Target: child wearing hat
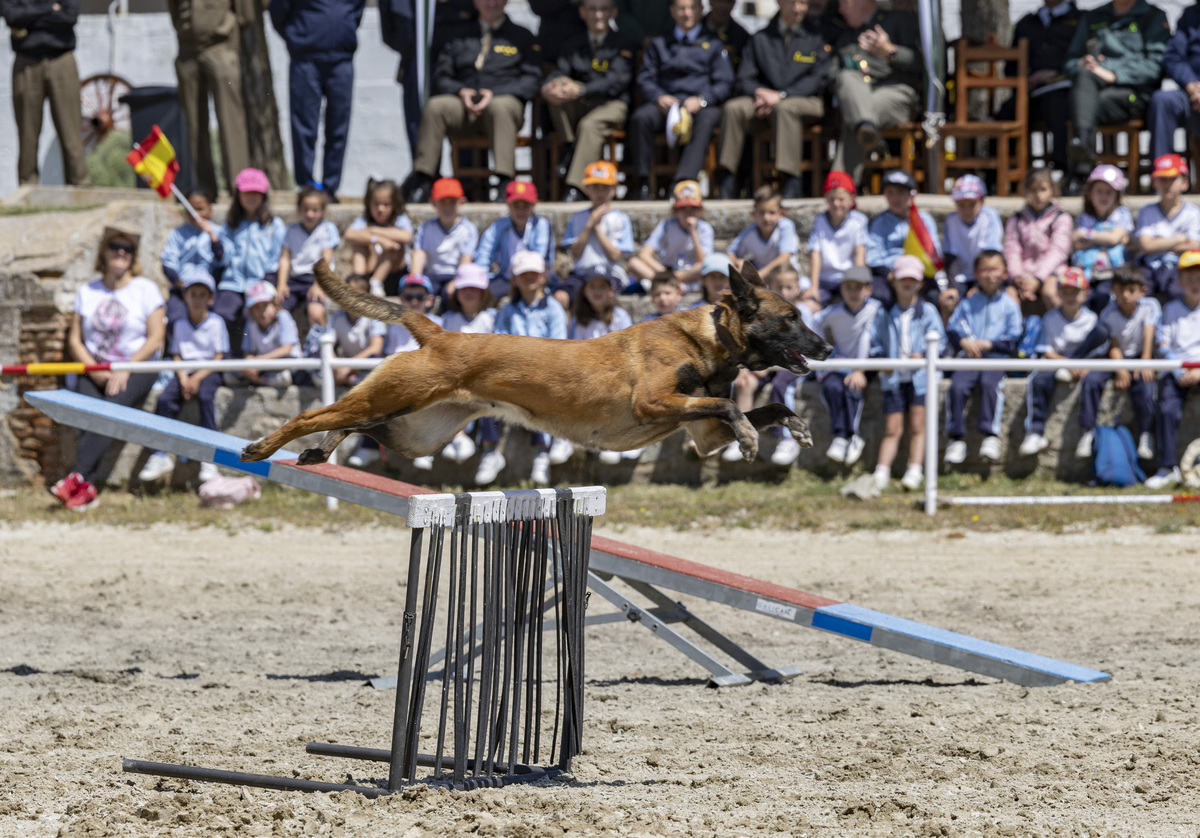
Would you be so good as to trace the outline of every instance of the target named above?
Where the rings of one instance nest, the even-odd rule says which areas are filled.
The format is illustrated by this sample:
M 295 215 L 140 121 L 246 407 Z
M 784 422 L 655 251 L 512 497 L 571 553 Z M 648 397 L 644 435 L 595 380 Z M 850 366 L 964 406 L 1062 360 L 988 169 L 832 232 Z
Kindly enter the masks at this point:
M 224 254 L 213 310 L 224 319 L 235 351 L 241 351 L 243 324 L 248 306 L 247 294 L 251 285 L 264 281 L 274 286 L 286 230 L 285 223 L 272 212 L 269 195 L 270 185 L 266 174 L 259 169 L 246 168 L 235 177 L 233 200 L 220 233 Z
M 1162 318 L 1162 311 L 1157 299 L 1145 295 L 1145 278 L 1140 268 L 1124 264 L 1113 271 L 1110 300 L 1099 316 L 1099 325 L 1109 336 L 1108 357 L 1114 360 L 1136 359 L 1149 360 L 1154 359 L 1156 331 Z M 1083 378 L 1079 402 L 1078 418 L 1081 434 L 1075 453 L 1078 458 L 1090 458 L 1093 453 L 1094 432 L 1100 400 L 1107 383 L 1113 379 L 1116 390 L 1128 392 L 1136 420 L 1139 459 L 1149 460 L 1153 458 L 1153 433 L 1155 418 L 1155 382 L 1158 374 L 1151 370 L 1118 370 L 1114 372 L 1094 369 Z
M 434 287 L 429 277 L 418 274 L 411 273 L 404 276 L 399 291 L 401 305 L 411 310 L 424 315 L 439 326 L 444 324 L 439 316 L 430 313 L 435 301 Z M 409 330 L 399 323 L 393 323 L 389 326 L 384 346 L 384 355 L 389 356 L 395 353 L 414 351 L 420 346 Z M 431 470 L 433 466 L 433 455 L 413 458 L 412 463 L 415 468 L 425 471 Z
M 699 184 L 693 180 L 685 180 L 676 184 L 673 192 L 672 217 L 659 222 L 637 255 L 629 260 L 629 270 L 637 279 L 647 281 L 660 271 L 669 270 L 674 271 L 686 289 L 700 280 L 700 266 L 706 256 L 714 252 L 715 229 L 703 217 L 704 212 Z
M 1087 179 L 1083 194 L 1083 212 L 1077 220 L 1072 239 L 1073 250 L 1071 264 L 1082 269 L 1091 286 L 1088 298 L 1088 306 L 1099 314 L 1109 302 L 1112 271 L 1125 263 L 1125 249 L 1134 228 L 1132 214 L 1121 203 L 1122 194 L 1127 186 L 1127 179 L 1118 167 L 1102 163 L 1094 168 Z
M 871 269 L 873 276 L 873 295 L 886 306 L 890 306 L 894 300 L 889 278 L 896 258 L 905 253 L 905 244 L 909 231 L 909 217 L 916 192 L 916 183 L 912 175 L 900 169 L 891 169 L 883 175 L 883 192 L 887 205 L 885 210 L 871 219 L 868 229 L 868 242 L 866 254 L 866 263 Z M 942 249 L 935 220 L 926 210 L 919 210 L 919 215 L 933 243 L 936 252 L 940 257 Z
M 1163 305 L 1162 320 L 1156 337 L 1158 354 L 1165 359 L 1200 362 L 1200 249 L 1184 251 L 1179 257 L 1177 282 L 1181 295 Z M 1188 369 L 1179 369 L 1163 374 L 1159 381 L 1157 425 L 1158 471 L 1144 482 L 1147 488 L 1160 489 L 1179 484 L 1182 477 L 1177 458 L 1178 431 L 1188 391 L 1200 382 L 1200 367 Z
M 510 266 L 514 253 L 523 250 L 533 251 L 542 256 L 548 266 L 553 264 L 553 256 L 555 251 L 554 236 L 549 220 L 535 213 L 538 196 L 537 188 L 533 183 L 521 180 L 510 180 L 505 187 L 504 194 L 509 214 L 496 220 L 485 229 L 474 252 L 473 262 L 489 270 L 491 295 L 497 299 L 508 296 L 511 284 Z
M 208 309 L 215 296 L 216 285 L 211 275 L 198 265 L 186 265 L 180 277 L 187 314 L 173 325 L 170 353 L 174 361 L 219 361 L 228 355 L 230 347 L 228 333 L 223 319 Z M 215 394 L 221 383 L 221 375 L 209 369 L 190 371 L 176 371 L 158 397 L 155 414 L 171 420 L 178 416 L 185 402 L 196 398 L 199 407 L 201 427 L 218 432 Z M 142 483 L 154 482 L 172 472 L 174 464 L 169 454 L 155 450 L 137 476 Z M 204 462 L 200 467 L 200 483 L 217 476 L 216 465 Z
M 1061 306 L 1046 313 L 1042 319 L 1041 335 L 1036 351 L 1039 356 L 1052 359 L 1076 359 L 1094 357 L 1108 345 L 1108 332 L 1099 324 L 1096 313 L 1084 306 L 1089 291 L 1089 282 L 1081 269 L 1072 267 L 1065 270 L 1057 279 Z M 1048 407 L 1058 382 L 1073 383 L 1087 375 L 1085 370 L 1062 368 L 1056 371 L 1040 370 L 1030 373 L 1027 380 L 1025 435 L 1019 449 L 1020 456 L 1034 456 L 1049 447 L 1049 440 L 1043 435 Z
M 251 285 L 246 294 L 246 310 L 249 315 L 242 343 L 242 352 L 246 360 L 268 360 L 301 357 L 298 329 L 292 316 L 278 305 L 276 289 L 272 283 L 260 281 Z M 256 386 L 286 387 L 292 385 L 292 376 L 289 370 L 265 371 L 251 369 L 235 373 L 226 373 L 226 383 L 231 385 L 237 382 L 238 376 Z
M 170 232 L 163 246 L 160 258 L 163 272 L 170 284 L 166 312 L 167 320 L 169 324 L 187 316 L 187 307 L 183 300 L 182 274 L 187 266 L 198 267 L 215 276 L 224 260 L 224 245 L 218 229 L 212 222 L 215 200 L 215 195 L 204 189 L 197 188 L 192 190 L 186 197 L 199 218 L 195 220 L 185 208 L 180 208 L 184 223 Z
M 986 189 L 982 180 L 976 175 L 965 175 L 956 180 L 950 195 L 956 206 L 956 211 L 945 218 L 945 263 L 950 285 L 939 294 L 939 306 L 950 312 L 974 284 L 973 266 L 976 255 L 984 250 L 1003 250 L 1004 224 L 995 208 L 985 206 Z
M 554 290 L 556 298 L 567 308 L 573 303 L 586 274 L 601 264 L 621 281 L 623 290 L 628 281 L 622 261 L 632 255 L 635 248 L 632 223 L 627 214 L 611 205 L 616 195 L 618 176 L 616 165 L 608 161 L 600 160 L 587 165 L 583 180 L 583 187 L 592 207 L 574 213 L 568 220 L 561 244 L 562 249 L 569 253 L 574 263 L 570 274 Z
M 924 281 L 924 264 L 915 255 L 903 254 L 894 262 L 892 283 L 896 300 L 894 305 L 878 314 L 873 333 L 872 356 L 902 359 L 924 358 L 927 348 L 926 335 L 932 332 L 938 335 L 937 354 L 942 355 L 947 345 L 941 317 L 936 307 L 921 299 L 920 290 Z M 907 415 L 910 440 L 908 464 L 900 481 L 904 489 L 915 492 L 924 482 L 923 468 L 925 424 L 925 395 L 928 387 L 939 387 L 940 377 L 928 382 L 925 369 L 884 371 L 880 373 L 885 424 L 874 474 L 876 485 L 883 491 L 890 481 L 893 463 L 897 457 Z
M 1200 208 L 1182 198 L 1189 185 L 1187 161 L 1177 154 L 1166 154 L 1155 159 L 1152 174 L 1152 185 L 1160 200 L 1139 209 L 1135 233 L 1142 252 L 1142 264 L 1147 275 L 1149 293 L 1156 295 L 1161 302 L 1179 297 L 1182 293 L 1178 280 L 1180 254 L 1190 250 L 1200 250 Z
M 866 265 L 866 254 L 869 237 L 867 216 L 855 208 L 856 187 L 849 173 L 835 170 L 830 172 L 824 184 L 824 198 L 827 209 L 815 218 L 808 242 L 811 262 L 810 279 L 817 286 L 818 308 L 824 308 L 840 297 L 840 285 L 843 273 L 853 265 Z
M 427 220 L 419 227 L 414 238 L 409 274 L 428 277 L 435 294 L 440 294 L 444 286 L 452 281 L 460 264 L 472 261 L 479 241 L 478 229 L 474 223 L 460 214 L 460 210 L 466 199 L 461 183 L 456 178 L 441 178 L 433 182 L 429 198 L 436 213 L 435 217 Z
M 481 264 L 465 263 L 459 267 L 453 282 L 453 291 L 446 297 L 446 309 L 442 315 L 442 327 L 448 331 L 470 334 L 489 334 L 493 332 L 497 315 L 495 299 L 489 289 L 491 284 L 488 272 Z M 497 423 L 495 419 L 485 417 L 470 425 L 452 439 L 444 448 L 440 455 L 460 464 L 473 456 L 476 450 L 476 444 L 470 433 L 477 428 L 481 437 L 498 440 L 498 430 L 488 430 Z
M 840 300 L 818 315 L 816 331 L 834 348 L 832 358 L 842 357 L 858 359 L 870 357 L 876 321 L 883 307 L 879 299 L 871 297 L 873 278 L 871 271 L 863 266 L 853 266 L 844 272 L 840 289 Z M 821 397 L 829 414 L 833 439 L 825 455 L 833 462 L 850 466 L 859 461 L 866 444 L 859 433 L 864 392 L 868 382 L 867 374 L 861 370 L 824 370 L 817 376 L 821 382 Z

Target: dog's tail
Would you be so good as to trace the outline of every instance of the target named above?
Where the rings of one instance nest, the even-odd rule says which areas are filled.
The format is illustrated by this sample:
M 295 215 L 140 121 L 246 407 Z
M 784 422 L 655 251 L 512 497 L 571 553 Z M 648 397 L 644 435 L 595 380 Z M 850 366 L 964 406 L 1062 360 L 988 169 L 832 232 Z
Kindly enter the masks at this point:
M 323 258 L 314 267 L 314 279 L 326 294 L 343 309 L 353 314 L 386 323 L 404 325 L 420 345 L 424 345 L 428 338 L 443 330 L 437 324 L 419 313 L 400 305 L 357 290 L 335 275 Z

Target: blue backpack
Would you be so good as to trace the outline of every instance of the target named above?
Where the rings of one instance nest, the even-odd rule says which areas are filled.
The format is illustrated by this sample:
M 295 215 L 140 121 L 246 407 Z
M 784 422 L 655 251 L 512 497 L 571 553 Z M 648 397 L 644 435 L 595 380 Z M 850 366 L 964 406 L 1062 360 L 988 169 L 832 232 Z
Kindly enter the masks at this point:
M 1136 448 L 1131 432 L 1124 426 L 1101 425 L 1095 428 L 1093 444 L 1094 450 L 1094 481 L 1099 484 L 1122 487 L 1145 481 L 1145 475 L 1139 466 Z

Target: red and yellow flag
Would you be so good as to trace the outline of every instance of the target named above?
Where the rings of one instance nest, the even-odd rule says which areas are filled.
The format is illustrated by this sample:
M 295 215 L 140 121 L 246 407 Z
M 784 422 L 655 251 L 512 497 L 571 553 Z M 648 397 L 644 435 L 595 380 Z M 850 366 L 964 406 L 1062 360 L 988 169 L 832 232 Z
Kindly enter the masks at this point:
M 926 278 L 933 278 L 937 272 L 944 268 L 944 263 L 925 224 L 922 219 L 914 202 L 910 207 L 908 220 L 909 228 L 904 244 L 903 253 L 917 257 L 923 263 Z
M 179 171 L 179 165 L 173 148 L 159 127 L 154 125 L 149 136 L 134 147 L 126 159 L 141 178 L 163 198 L 169 197 L 176 176 Z

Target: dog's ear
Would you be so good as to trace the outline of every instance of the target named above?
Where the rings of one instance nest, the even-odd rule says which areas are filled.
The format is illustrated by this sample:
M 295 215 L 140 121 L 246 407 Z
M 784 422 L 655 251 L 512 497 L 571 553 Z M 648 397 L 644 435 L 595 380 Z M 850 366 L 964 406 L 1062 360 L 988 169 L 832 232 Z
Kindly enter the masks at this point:
M 744 261 L 740 272 L 731 264 L 729 268 L 730 287 L 734 300 L 735 307 L 739 315 L 744 318 L 749 318 L 757 312 L 760 304 L 759 298 L 755 291 L 755 286 L 764 287 L 761 278 L 754 267 L 748 259 Z

